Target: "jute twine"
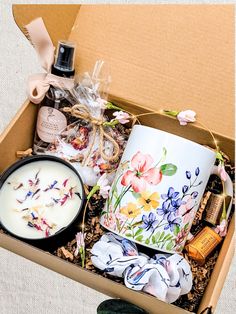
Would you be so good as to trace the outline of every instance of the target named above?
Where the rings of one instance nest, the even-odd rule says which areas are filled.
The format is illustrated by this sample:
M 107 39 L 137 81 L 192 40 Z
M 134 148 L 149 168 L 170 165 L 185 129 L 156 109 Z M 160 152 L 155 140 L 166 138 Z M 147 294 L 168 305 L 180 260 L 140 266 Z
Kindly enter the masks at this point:
M 92 124 L 92 140 L 89 147 L 88 152 L 84 159 L 83 160 L 82 165 L 85 166 L 90 157 L 94 144 L 97 133 L 99 136 L 99 150 L 101 157 L 105 160 L 109 162 L 115 161 L 117 160 L 120 153 L 120 148 L 116 140 L 105 131 L 105 127 L 103 124 L 105 121 L 103 117 L 97 118 L 93 117 L 90 113 L 87 107 L 81 104 L 77 104 L 72 107 L 65 107 L 64 106 L 63 111 L 69 113 L 73 116 L 84 120 Z M 104 145 L 105 141 L 109 141 L 113 146 L 113 151 L 111 155 L 107 155 L 104 151 Z

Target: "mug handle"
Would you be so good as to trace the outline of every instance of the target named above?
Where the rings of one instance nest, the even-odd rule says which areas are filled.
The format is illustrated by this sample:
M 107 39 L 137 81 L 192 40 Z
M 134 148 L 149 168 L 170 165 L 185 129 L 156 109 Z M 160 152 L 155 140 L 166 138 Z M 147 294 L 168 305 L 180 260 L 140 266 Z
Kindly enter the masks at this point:
M 226 210 L 226 221 L 227 221 L 230 214 L 231 209 L 233 201 L 233 185 L 232 181 L 227 173 L 226 174 L 226 181 L 224 182 L 225 184 L 225 193 L 228 195 L 232 197 L 231 201 L 227 209 Z M 218 171 L 218 167 L 214 165 L 212 168 L 210 175 L 216 175 L 221 179 Z M 190 241 L 193 237 L 194 236 L 190 233 L 189 232 L 187 239 L 188 240 Z
M 226 174 L 226 181 L 224 182 L 225 186 L 225 191 L 226 195 L 228 195 L 232 197 L 231 201 L 226 211 L 226 220 L 227 220 L 230 214 L 231 209 L 233 200 L 233 185 L 232 181 L 227 173 Z M 218 173 L 218 168 L 217 166 L 213 166 L 211 171 L 211 175 L 213 174 L 218 176 L 220 179 L 219 171 Z

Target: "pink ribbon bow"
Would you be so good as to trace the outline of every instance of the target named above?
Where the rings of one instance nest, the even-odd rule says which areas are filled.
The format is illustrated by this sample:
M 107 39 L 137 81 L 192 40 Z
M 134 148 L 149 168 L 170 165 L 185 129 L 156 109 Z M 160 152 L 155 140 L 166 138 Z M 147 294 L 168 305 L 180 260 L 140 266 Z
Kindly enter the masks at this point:
M 52 65 L 54 61 L 54 54 L 55 48 L 53 44 L 46 28 L 42 18 L 41 17 L 32 21 L 32 22 L 25 26 L 26 31 L 26 35 L 34 47 L 39 57 L 42 68 L 48 73 L 42 73 L 31 75 L 28 80 L 28 87 L 27 91 L 28 97 L 30 101 L 36 104 L 40 103 L 42 101 L 50 86 L 51 85 L 64 89 L 71 89 L 74 85 L 74 80 L 69 78 L 59 77 L 50 73 Z

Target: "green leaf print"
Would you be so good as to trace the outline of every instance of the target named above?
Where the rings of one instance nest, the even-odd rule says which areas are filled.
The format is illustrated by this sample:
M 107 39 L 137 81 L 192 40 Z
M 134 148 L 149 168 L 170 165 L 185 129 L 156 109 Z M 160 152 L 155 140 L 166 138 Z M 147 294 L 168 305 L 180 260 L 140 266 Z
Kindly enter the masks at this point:
M 166 176 L 172 176 L 176 173 L 177 169 L 177 166 L 173 164 L 169 163 L 171 164 L 165 164 L 160 167 L 161 173 Z
M 135 237 L 139 235 L 143 232 L 143 229 L 139 228 L 135 233 L 134 235 Z
M 174 227 L 174 231 L 173 232 L 176 237 L 180 231 L 180 226 L 179 225 L 175 225 Z
M 168 242 L 166 246 L 166 250 L 167 250 L 171 251 L 174 247 L 175 244 L 173 240 L 172 240 Z
M 137 241 L 138 241 L 142 242 L 143 238 L 143 235 L 140 235 L 134 239 Z

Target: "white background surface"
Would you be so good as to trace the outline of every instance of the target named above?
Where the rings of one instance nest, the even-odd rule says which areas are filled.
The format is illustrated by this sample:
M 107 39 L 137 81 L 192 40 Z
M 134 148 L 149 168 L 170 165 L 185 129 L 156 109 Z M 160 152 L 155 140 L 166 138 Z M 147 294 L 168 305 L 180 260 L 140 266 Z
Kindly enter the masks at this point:
M 58 274 L 48 270 L 27 260 L 5 250 L 0 248 L 0 314 L 62 314 L 66 313 L 75 314 L 91 314 L 96 313 L 96 307 L 107 297 Z M 25 90 L 26 82 L 28 75 L 32 73 L 41 72 L 36 55 L 33 49 L 15 25 L 11 11 L 11 3 L 43 3 L 42 1 L 20 1 L 0 0 L 0 91 L 0 133 L 4 129 L 26 98 Z M 218 304 L 216 314 L 234 314 L 236 306 L 236 259 L 234 259 Z M 77 3 L 77 1 L 45 1 L 44 3 Z M 162 3 L 182 3 L 179 1 L 162 1 Z M 234 3 L 231 1 L 216 1 L 213 3 Z M 188 1 L 191 3 L 199 3 L 199 1 Z

